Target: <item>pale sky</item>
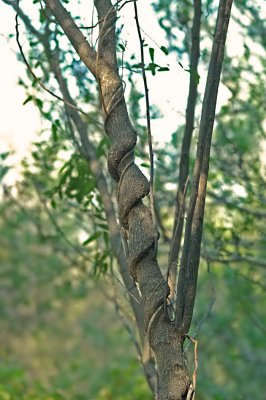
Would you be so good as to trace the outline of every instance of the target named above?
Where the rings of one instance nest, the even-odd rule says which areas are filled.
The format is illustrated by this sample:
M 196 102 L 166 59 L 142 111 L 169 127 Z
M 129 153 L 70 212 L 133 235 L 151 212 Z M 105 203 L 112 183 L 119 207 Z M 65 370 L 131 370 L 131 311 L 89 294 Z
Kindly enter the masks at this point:
M 41 127 L 41 121 L 38 111 L 31 102 L 22 105 L 27 96 L 22 88 L 17 85 L 19 76 L 25 77 L 25 67 L 16 58 L 15 51 L 18 49 L 14 38 L 9 41 L 4 36 L 14 31 L 15 23 L 15 15 L 12 9 L 1 2 L 0 25 L 1 29 L 0 42 L 1 55 L 0 74 L 0 85 L 1 89 L 0 106 L 1 111 L 0 140 L 1 152 L 12 149 L 16 152 L 11 161 L 14 165 L 27 155 L 32 141 L 36 139 L 36 133 Z M 189 75 L 177 64 L 175 55 L 165 56 L 151 41 L 149 45 L 155 47 L 155 53 L 161 65 L 165 66 L 169 64 L 170 72 L 157 73 L 155 78 L 148 74 L 151 102 L 156 103 L 166 117 L 153 122 L 153 134 L 156 139 L 163 142 L 168 139 L 182 121 L 182 116 L 185 112 Z M 160 45 L 167 45 L 162 38 L 162 34 L 155 16 L 150 7 L 150 1 L 144 0 L 139 0 L 139 10 L 140 24 L 145 27 L 145 32 L 150 36 Z M 139 52 L 139 44 L 136 38 L 136 30 L 132 10 L 130 3 L 122 9 L 125 23 L 123 34 L 128 43 L 128 49 Z M 229 29 L 229 37 L 227 44 L 230 55 L 238 55 L 241 50 L 241 40 L 235 24 L 231 22 Z M 218 107 L 228 99 L 229 93 L 226 88 L 220 86 Z M 200 82 L 200 90 L 202 91 L 205 84 L 206 76 L 202 71 Z M 262 2 L 264 9 L 266 18 L 266 4 Z M 10 178 L 11 182 L 17 174 L 12 174 Z M 22 3 L 30 4 L 27 0 Z

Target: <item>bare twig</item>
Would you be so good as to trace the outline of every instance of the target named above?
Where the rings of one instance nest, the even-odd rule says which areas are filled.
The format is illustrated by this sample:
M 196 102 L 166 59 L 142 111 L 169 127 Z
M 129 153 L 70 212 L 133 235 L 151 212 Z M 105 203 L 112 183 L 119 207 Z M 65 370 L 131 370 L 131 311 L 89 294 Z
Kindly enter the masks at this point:
M 175 287 L 176 279 L 174 279 L 174 275 L 173 271 L 177 271 L 177 258 L 175 258 L 177 252 L 175 246 L 178 246 L 178 242 L 179 238 L 177 236 L 181 233 L 179 232 L 181 223 L 183 227 L 183 223 L 185 211 L 185 202 L 186 196 L 189 180 L 189 176 L 187 176 L 187 179 L 184 188 L 181 201 L 180 204 L 178 217 L 176 222 L 175 231 L 171 242 L 170 249 L 168 265 L 167 274 L 167 281 L 169 284 L 171 291 L 171 298 L 175 297 L 174 296 Z M 170 275 L 170 271 L 172 271 L 171 277 Z M 179 254 L 179 250 L 178 248 L 178 252 Z M 180 246 L 180 241 L 179 244 Z
M 177 288 L 176 311 L 176 325 L 180 331 L 185 335 L 188 331 L 191 323 L 196 292 L 202 234 L 205 205 L 206 191 L 208 176 L 210 153 L 211 143 L 215 114 L 218 91 L 223 61 L 225 44 L 231 11 L 232 0 L 220 0 L 215 33 L 213 43 L 202 109 L 200 127 L 196 158 L 193 175 L 192 191 L 189 204 L 181 262 Z
M 126 4 L 137 1 L 138 0 L 128 0 L 124 1 L 124 2 L 118 9 L 118 11 L 122 11 L 121 10 Z M 117 2 L 117 3 L 121 3 L 119 2 L 121 1 Z
M 32 76 L 35 82 L 43 89 L 52 96 L 66 104 L 71 108 L 72 108 L 78 111 L 84 115 L 92 122 L 96 125 L 102 127 L 103 125 L 81 109 L 73 105 L 72 103 L 68 102 L 61 97 L 57 95 L 44 85 L 36 75 L 32 69 L 24 53 L 22 46 L 20 42 L 19 33 L 19 0 L 17 0 L 17 10 L 15 18 L 16 23 L 15 27 L 16 33 L 16 41 L 18 45 L 20 53 L 25 64 L 28 70 Z
M 193 388 L 193 393 L 192 400 L 196 399 L 195 398 L 196 385 L 197 379 L 198 361 L 198 341 L 192 338 L 191 336 L 187 335 L 185 336 L 193 343 L 194 347 L 194 363 L 195 365 L 192 378 Z
M 198 90 L 198 65 L 200 54 L 200 37 L 201 15 L 201 0 L 194 0 L 194 14 L 191 34 L 192 42 L 190 58 L 190 75 L 189 90 L 186 109 L 186 117 L 184 133 L 182 141 L 180 161 L 179 164 L 179 181 L 176 195 L 175 214 L 172 237 L 171 241 L 169 259 L 169 270 L 172 293 L 173 293 L 176 285 L 177 271 L 176 261 L 178 260 L 179 256 L 182 237 L 183 232 L 184 218 L 182 214 L 184 195 L 186 188 L 186 184 L 189 174 L 190 152 L 191 143 L 194 127 L 196 105 Z
M 216 299 L 214 283 L 213 282 L 213 278 L 211 274 L 210 264 L 210 260 L 208 258 L 207 260 L 207 269 L 209 280 L 210 289 L 211 293 L 211 297 L 208 308 L 203 316 L 198 323 L 195 331 L 193 335 L 191 336 L 195 339 L 198 335 L 203 325 L 210 316 Z
M 134 0 L 134 7 L 136 24 L 139 40 L 140 45 L 141 61 L 141 67 L 144 86 L 145 95 L 146 111 L 147 131 L 148 135 L 149 151 L 150 165 L 150 201 L 152 218 L 154 226 L 155 233 L 155 246 L 157 252 L 158 240 L 158 236 L 157 232 L 158 230 L 157 226 L 155 209 L 154 198 L 154 157 L 152 139 L 151 125 L 150 110 L 149 91 L 146 74 L 145 68 L 144 49 L 144 41 L 142 38 L 141 32 L 138 15 L 137 2 L 138 1 Z
M 84 261 L 91 261 L 91 259 L 84 255 L 83 251 L 78 247 L 73 244 L 68 238 L 58 224 L 56 220 L 49 209 L 45 200 L 44 200 L 36 182 L 33 182 L 36 192 L 43 206 L 43 207 L 47 214 L 54 227 L 59 234 L 68 245 L 77 253 L 81 256 Z
M 41 8 L 43 14 L 46 19 L 50 22 L 54 24 L 57 24 L 57 21 L 56 20 L 52 20 L 48 15 L 46 12 L 46 11 L 43 5 L 42 0 L 39 0 L 39 1 Z
M 117 295 L 114 279 L 112 279 L 113 292 L 113 296 L 109 299 L 114 303 L 115 307 L 115 309 L 120 319 L 122 324 L 128 333 L 130 338 L 136 349 L 140 360 L 142 359 L 142 354 L 140 345 L 138 342 L 134 333 L 125 316 L 125 312 L 122 309 L 122 307 L 118 300 Z
M 256 217 L 261 218 L 266 218 L 266 210 L 253 208 L 246 207 L 239 204 L 239 200 L 237 199 L 236 198 L 236 202 L 229 200 L 225 197 L 216 194 L 215 192 L 208 190 L 208 195 L 215 199 L 218 203 L 222 203 L 231 208 L 233 208 L 245 213 L 247 213 Z
M 237 255 L 225 258 L 226 257 L 221 257 L 214 255 L 208 254 L 207 256 L 203 255 L 204 259 L 205 257 L 207 258 L 211 261 L 224 264 L 237 263 L 243 262 L 254 265 L 264 268 L 266 267 L 266 262 L 265 260 L 243 255 Z
M 139 298 L 135 297 L 133 293 L 132 294 L 130 290 L 136 286 L 132 286 L 132 288 L 127 288 L 119 278 L 112 272 L 111 276 L 110 274 L 106 273 L 107 277 L 109 275 L 113 278 L 112 279 L 116 280 L 116 282 L 122 287 L 126 294 L 127 294 L 136 302 L 139 304 L 141 304 L 141 302 Z

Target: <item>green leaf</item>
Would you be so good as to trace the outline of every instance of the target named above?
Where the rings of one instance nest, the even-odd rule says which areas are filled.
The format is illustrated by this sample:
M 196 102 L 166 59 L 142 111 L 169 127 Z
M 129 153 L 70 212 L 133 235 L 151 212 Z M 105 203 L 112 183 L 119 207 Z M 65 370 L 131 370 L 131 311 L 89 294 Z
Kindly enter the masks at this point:
M 3 161 L 7 159 L 7 158 L 10 154 L 10 152 L 2 152 L 4 153 L 0 153 L 0 160 L 2 160 Z
M 150 165 L 147 163 L 141 163 L 141 166 L 146 168 L 150 168 Z
M 79 186 L 81 183 L 80 179 L 76 177 L 71 177 L 69 183 L 67 190 L 67 193 L 69 193 L 74 190 L 76 190 L 80 187 Z
M 58 208 L 57 207 L 56 201 L 53 199 L 51 199 L 51 207 L 54 209 Z
M 142 63 L 136 63 L 138 64 L 134 64 L 130 67 L 133 68 L 138 68 L 136 69 L 141 68 L 142 68 Z
M 58 137 L 57 130 L 58 129 L 56 125 L 56 124 L 53 123 L 52 126 L 52 135 L 53 141 L 57 142 L 58 141 Z
M 36 104 L 40 110 L 42 109 L 43 105 L 43 101 L 42 100 L 37 98 L 36 100 Z
M 125 46 L 123 44 L 119 43 L 118 45 L 123 52 L 125 51 Z
M 9 171 L 10 167 L 6 166 L 0 166 L 0 181 L 2 180 L 7 173 Z
M 149 52 L 152 63 L 154 63 L 154 52 L 155 52 L 154 48 L 149 48 Z
M 104 241 L 106 246 L 107 247 L 109 243 L 109 236 L 108 232 L 104 231 L 103 234 Z
M 31 94 L 30 97 L 29 95 L 23 103 L 23 105 L 25 105 L 29 102 L 33 100 L 33 96 Z
M 161 46 L 160 48 L 165 55 L 168 55 L 169 53 L 168 49 L 164 46 Z
M 93 241 L 97 240 L 102 234 L 102 232 L 98 232 L 100 231 L 96 232 L 93 234 L 81 244 L 84 245 L 84 246 L 92 242 Z
M 167 67 L 161 67 L 158 69 L 158 73 L 159 72 L 169 71 L 169 68 Z
M 147 71 L 151 71 L 152 75 L 154 76 L 156 73 L 156 69 L 157 67 L 160 68 L 160 66 L 154 63 L 150 63 L 146 69 Z

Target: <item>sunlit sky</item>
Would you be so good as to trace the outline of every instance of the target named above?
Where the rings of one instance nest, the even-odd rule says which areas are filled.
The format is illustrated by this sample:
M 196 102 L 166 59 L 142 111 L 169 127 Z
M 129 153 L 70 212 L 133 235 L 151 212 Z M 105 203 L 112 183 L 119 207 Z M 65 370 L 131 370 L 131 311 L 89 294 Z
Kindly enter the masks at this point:
M 16 58 L 17 45 L 14 39 L 9 40 L 5 37 L 10 33 L 14 33 L 15 27 L 15 13 L 10 7 L 1 2 L 0 23 L 1 30 L 0 41 L 1 62 L 0 85 L 1 89 L 0 106 L 1 111 L 0 140 L 1 151 L 14 150 L 15 154 L 11 161 L 15 165 L 28 154 L 31 142 L 36 139 L 36 133 L 41 129 L 41 121 L 38 111 L 31 102 L 23 106 L 26 95 L 24 89 L 17 84 L 19 76 L 25 77 L 25 67 Z M 155 47 L 155 51 L 159 52 L 163 65 L 170 65 L 170 72 L 157 74 L 155 78 L 149 77 L 149 85 L 151 102 L 157 104 L 166 117 L 153 122 L 153 133 L 156 139 L 160 141 L 168 140 L 169 136 L 179 125 L 185 112 L 189 74 L 177 64 L 175 56 L 165 56 Z M 149 36 L 160 45 L 168 45 L 164 41 L 156 17 L 150 6 L 151 1 L 139 0 L 139 12 L 140 22 Z M 128 3 L 123 9 L 123 21 L 125 25 L 123 36 L 127 41 L 129 49 L 138 51 L 139 44 L 136 38 L 136 29 L 133 15 L 132 4 Z M 229 29 L 229 38 L 227 44 L 228 51 L 231 56 L 238 55 L 242 51 L 241 47 L 242 41 L 235 23 L 231 22 Z M 221 86 L 219 94 L 218 107 L 226 101 L 230 95 L 226 88 Z M 205 84 L 206 75 L 202 74 L 200 82 L 201 91 Z M 262 1 L 263 13 L 266 19 L 266 2 Z M 31 2 L 27 0 L 20 3 L 23 5 Z M 16 172 L 9 178 L 14 179 Z

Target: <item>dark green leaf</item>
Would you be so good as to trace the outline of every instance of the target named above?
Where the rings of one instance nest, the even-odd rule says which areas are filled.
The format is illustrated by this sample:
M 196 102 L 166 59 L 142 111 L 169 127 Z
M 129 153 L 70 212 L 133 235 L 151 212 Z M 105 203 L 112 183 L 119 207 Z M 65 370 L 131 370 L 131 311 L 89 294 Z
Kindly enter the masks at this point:
M 31 94 L 30 97 L 29 95 L 23 103 L 23 105 L 25 105 L 29 102 L 32 101 L 33 97 Z
M 154 50 L 155 52 L 154 48 L 149 48 L 149 52 L 152 63 L 154 62 Z
M 151 71 L 152 75 L 154 76 L 156 73 L 156 68 L 160 68 L 160 66 L 154 63 L 150 63 L 146 69 L 147 71 Z
M 138 64 L 134 64 L 130 67 L 133 68 L 142 68 L 142 63 L 136 63 Z
M 7 158 L 10 154 L 10 152 L 2 152 L 4 153 L 0 153 L 0 160 L 2 160 L 3 161 L 7 159 Z
M 97 240 L 102 234 L 102 232 L 96 232 L 93 234 L 81 244 L 84 245 L 84 246 L 92 242 L 93 241 Z
M 169 68 L 167 67 L 161 67 L 158 69 L 158 73 L 159 72 L 169 71 Z
M 43 108 L 43 101 L 42 100 L 37 98 L 35 101 L 36 101 L 36 104 L 40 110 Z
M 118 46 L 122 49 L 120 50 L 125 51 L 125 46 L 123 44 L 119 43 Z
M 164 46 L 161 46 L 160 48 L 165 55 L 168 55 L 169 53 L 168 49 Z

